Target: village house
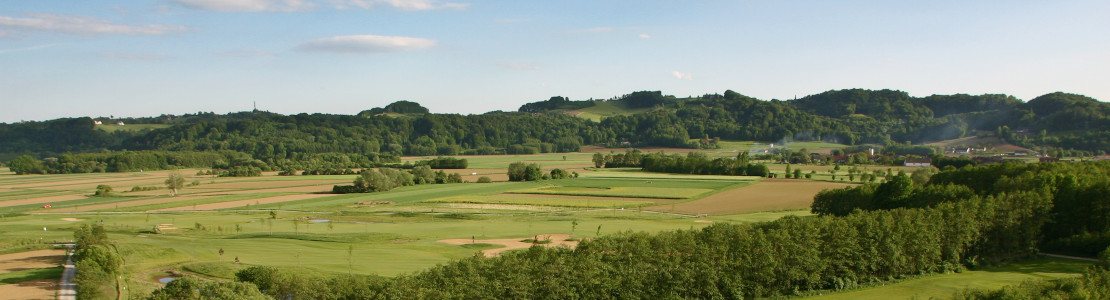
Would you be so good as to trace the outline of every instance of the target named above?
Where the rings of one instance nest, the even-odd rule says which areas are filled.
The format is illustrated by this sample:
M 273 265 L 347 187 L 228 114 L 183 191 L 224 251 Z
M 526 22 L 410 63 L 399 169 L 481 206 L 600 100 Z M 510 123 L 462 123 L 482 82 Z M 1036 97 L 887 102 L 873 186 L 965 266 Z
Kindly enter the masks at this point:
M 931 166 L 931 160 L 928 158 L 907 158 L 904 162 L 904 166 L 913 167 L 924 167 Z

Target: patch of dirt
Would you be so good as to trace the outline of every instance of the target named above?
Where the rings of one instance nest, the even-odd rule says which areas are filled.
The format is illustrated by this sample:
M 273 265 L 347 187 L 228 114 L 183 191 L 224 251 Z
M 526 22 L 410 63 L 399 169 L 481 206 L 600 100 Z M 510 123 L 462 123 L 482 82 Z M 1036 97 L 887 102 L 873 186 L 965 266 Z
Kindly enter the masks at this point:
M 145 205 L 172 202 L 185 201 L 209 198 L 213 196 L 203 196 L 190 195 L 186 196 L 181 196 L 166 198 L 149 199 L 123 202 L 99 204 L 74 207 L 75 208 L 65 208 L 64 211 L 86 211 L 110 209 L 121 207 L 127 207 Z
M 58 279 L 40 279 L 17 283 L 0 285 L 0 294 L 9 299 L 51 300 L 56 299 L 55 293 L 58 291 Z
M 61 218 L 61 220 L 66 221 L 74 222 L 78 221 L 82 221 L 85 219 L 71 218 Z
M 48 204 L 54 202 L 68 201 L 72 200 L 85 199 L 89 197 L 82 195 L 58 195 L 56 196 L 52 196 L 32 198 L 21 199 L 17 200 L 12 200 L 0 201 L 0 207 L 4 207 L 24 205 L 31 204 Z
M 241 200 L 216 203 L 202 204 L 194 206 L 185 206 L 155 210 L 152 211 L 172 211 L 195 210 L 214 210 L 230 208 L 241 207 L 248 205 L 276 203 L 332 196 L 334 194 L 298 194 L 294 195 L 289 195 L 261 198 Z
M 694 214 L 724 215 L 765 211 L 771 211 L 809 208 L 815 195 L 822 190 L 854 186 L 854 184 L 790 179 L 765 179 L 758 183 L 725 191 L 698 200 L 672 205 L 663 205 L 648 207 L 645 210 Z
M 24 270 L 46 268 L 58 266 L 64 263 L 64 256 L 66 253 L 65 249 L 45 249 L 0 255 L 0 273 L 5 273 Z
M 573 248 L 577 246 L 578 241 L 565 241 L 571 237 L 567 234 L 544 234 L 531 237 L 500 239 L 484 239 L 480 240 L 468 239 L 449 239 L 439 240 L 438 242 L 454 245 L 462 245 L 474 243 L 480 243 L 502 245 L 506 247 L 492 249 L 482 250 L 483 255 L 487 257 L 495 257 L 500 256 L 500 253 L 508 250 L 523 249 L 536 245 L 547 247 L 564 247 Z M 544 244 L 536 244 L 521 242 L 521 240 L 530 239 L 537 238 L 540 240 L 550 240 L 552 243 Z
M 708 220 L 704 220 L 698 219 L 700 220 L 696 220 L 693 222 L 698 223 L 711 223 L 714 221 Z

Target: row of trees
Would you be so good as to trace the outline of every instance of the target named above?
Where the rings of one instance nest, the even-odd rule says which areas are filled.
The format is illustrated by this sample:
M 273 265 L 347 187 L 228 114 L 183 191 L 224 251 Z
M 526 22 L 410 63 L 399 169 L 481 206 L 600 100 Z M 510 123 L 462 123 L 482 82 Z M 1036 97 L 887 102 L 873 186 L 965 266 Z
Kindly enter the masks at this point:
M 1025 230 L 1030 240 L 1026 247 L 1034 248 L 1043 247 L 1047 250 L 1092 257 L 1110 245 L 1110 209 L 1110 162 L 1102 162 L 1025 164 L 1019 163 L 994 164 L 956 169 L 951 168 L 931 176 L 926 185 L 903 173 L 882 184 L 872 184 L 843 189 L 823 191 L 816 196 L 812 208 L 814 214 L 844 216 L 859 210 L 868 211 L 901 208 L 926 208 L 952 202 L 986 202 L 1003 200 L 1001 209 L 1025 211 L 1029 220 L 1013 230 Z
M 448 174 L 441 170 L 433 170 L 426 165 L 414 166 L 411 170 L 402 170 L 390 168 L 365 169 L 361 171 L 359 176 L 354 180 L 353 185 L 339 185 L 333 186 L 333 193 L 364 193 L 388 191 L 403 186 L 410 186 L 420 184 L 431 184 L 462 183 L 462 176 L 458 173 L 454 173 Z
M 115 281 L 121 273 L 122 260 L 115 248 L 110 242 L 105 229 L 102 224 L 95 224 L 91 226 L 83 223 L 74 233 L 76 244 L 76 251 L 73 256 L 74 262 L 77 272 L 73 280 L 77 287 L 77 293 L 81 299 L 114 299 L 117 293 Z
M 661 152 L 643 156 L 642 161 L 643 171 L 689 174 L 712 175 L 741 175 L 766 177 L 770 175 L 770 170 L 766 165 L 752 162 L 747 152 L 742 152 L 735 158 L 726 157 L 711 159 L 703 152 L 690 152 L 686 155 L 674 154 L 668 155 Z

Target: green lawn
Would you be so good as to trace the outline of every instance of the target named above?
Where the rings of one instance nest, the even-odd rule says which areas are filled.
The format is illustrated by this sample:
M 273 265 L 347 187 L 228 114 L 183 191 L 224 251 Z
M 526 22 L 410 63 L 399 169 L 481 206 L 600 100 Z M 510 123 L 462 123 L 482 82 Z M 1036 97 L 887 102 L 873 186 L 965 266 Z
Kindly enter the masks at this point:
M 117 125 L 113 122 L 110 124 L 96 125 L 95 128 L 110 133 L 118 131 L 139 131 L 147 129 L 154 129 L 167 128 L 173 126 L 169 124 L 127 124 L 123 126 Z
M 1050 258 L 1040 258 L 1006 265 L 959 273 L 927 276 L 922 278 L 907 280 L 882 286 L 849 291 L 831 293 L 820 296 L 808 297 L 819 299 L 906 299 L 951 298 L 958 290 L 969 289 L 979 289 L 996 290 L 1008 285 L 1015 285 L 1030 280 L 1048 280 L 1073 276 L 1077 276 L 1090 266 L 1090 262 Z

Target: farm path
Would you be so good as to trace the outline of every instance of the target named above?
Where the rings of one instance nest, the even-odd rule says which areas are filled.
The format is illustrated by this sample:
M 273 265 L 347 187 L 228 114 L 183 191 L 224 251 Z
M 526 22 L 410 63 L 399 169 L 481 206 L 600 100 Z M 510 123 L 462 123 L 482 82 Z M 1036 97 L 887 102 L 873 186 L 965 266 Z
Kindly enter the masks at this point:
M 76 268 L 72 261 L 73 248 L 74 244 L 66 244 L 67 250 L 67 256 L 62 277 L 60 280 L 58 296 L 57 300 L 76 300 L 76 284 L 72 282 L 76 273 Z

